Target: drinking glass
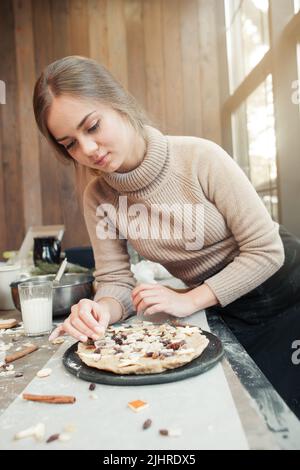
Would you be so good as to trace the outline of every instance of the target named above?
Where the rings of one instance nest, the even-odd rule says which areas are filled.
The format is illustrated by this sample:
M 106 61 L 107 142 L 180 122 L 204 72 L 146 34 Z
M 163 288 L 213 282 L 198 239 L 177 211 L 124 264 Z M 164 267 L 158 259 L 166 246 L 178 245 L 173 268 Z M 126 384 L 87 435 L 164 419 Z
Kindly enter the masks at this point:
M 53 294 L 53 286 L 51 281 L 28 282 L 21 282 L 18 286 L 22 317 L 25 335 L 30 336 L 39 336 L 49 334 L 52 329 L 52 322 L 53 314 L 52 316 Z

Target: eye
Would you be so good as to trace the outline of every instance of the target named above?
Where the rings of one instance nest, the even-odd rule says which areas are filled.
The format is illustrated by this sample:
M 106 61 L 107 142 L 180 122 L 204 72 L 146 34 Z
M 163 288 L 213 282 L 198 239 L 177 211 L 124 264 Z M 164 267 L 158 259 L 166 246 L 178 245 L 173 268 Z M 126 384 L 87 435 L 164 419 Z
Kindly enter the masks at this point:
M 92 133 L 93 132 L 97 130 L 98 130 L 100 122 L 100 120 L 98 120 L 95 125 L 93 125 L 90 129 L 89 127 L 88 132 Z
M 98 120 L 95 125 L 94 125 L 88 129 L 89 134 L 90 133 L 94 132 L 98 130 L 100 126 L 100 120 Z M 66 150 L 70 150 L 75 145 L 76 141 L 73 141 L 71 142 L 67 145 L 65 147 Z
M 72 141 L 72 142 L 65 146 L 66 150 L 69 150 L 70 149 L 74 146 L 75 142 L 76 141 Z

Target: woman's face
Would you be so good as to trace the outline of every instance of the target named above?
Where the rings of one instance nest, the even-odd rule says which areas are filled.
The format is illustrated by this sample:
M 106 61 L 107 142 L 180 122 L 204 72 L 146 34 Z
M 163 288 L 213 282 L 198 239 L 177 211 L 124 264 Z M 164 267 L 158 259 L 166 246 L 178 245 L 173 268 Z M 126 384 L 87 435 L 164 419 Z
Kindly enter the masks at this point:
M 135 168 L 143 158 L 145 150 L 145 143 L 135 130 L 122 115 L 110 107 L 93 100 L 82 100 L 68 96 L 61 96 L 53 99 L 47 123 L 48 129 L 56 141 L 66 149 L 71 157 L 79 163 L 88 167 L 108 173 L 129 171 Z

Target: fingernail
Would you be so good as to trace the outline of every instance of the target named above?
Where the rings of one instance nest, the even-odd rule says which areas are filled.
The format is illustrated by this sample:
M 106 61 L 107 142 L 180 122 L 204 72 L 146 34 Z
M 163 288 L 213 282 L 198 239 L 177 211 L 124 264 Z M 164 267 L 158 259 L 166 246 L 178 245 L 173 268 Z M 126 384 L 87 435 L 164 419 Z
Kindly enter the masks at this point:
M 104 332 L 104 328 L 102 327 L 95 327 L 95 329 L 94 329 L 97 333 L 102 335 Z
M 96 341 L 98 340 L 100 336 L 96 334 L 93 334 L 92 337 L 93 340 Z
M 80 341 L 82 342 L 86 342 L 88 338 L 87 337 L 82 335 L 82 336 L 79 337 Z

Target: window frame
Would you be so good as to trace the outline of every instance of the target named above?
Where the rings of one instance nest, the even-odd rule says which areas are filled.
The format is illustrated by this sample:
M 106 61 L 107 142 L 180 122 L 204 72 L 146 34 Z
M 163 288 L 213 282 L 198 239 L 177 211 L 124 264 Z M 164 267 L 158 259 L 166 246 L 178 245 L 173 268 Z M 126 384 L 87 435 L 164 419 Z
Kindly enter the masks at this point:
M 295 205 L 288 194 L 291 188 L 287 188 L 290 177 L 286 160 L 286 154 L 290 152 L 290 165 L 294 162 L 298 169 L 296 160 L 297 150 L 300 154 L 300 131 L 299 108 L 292 101 L 292 83 L 298 78 L 297 45 L 300 41 L 300 11 L 295 14 L 294 0 L 269 0 L 269 18 L 270 48 L 260 62 L 255 66 L 234 91 L 230 94 L 229 77 L 229 70 L 227 54 L 225 10 L 225 0 L 215 0 L 217 28 L 220 32 L 218 45 L 220 86 L 220 99 L 222 134 L 222 143 L 225 149 L 229 154 L 233 154 L 232 115 L 265 80 L 270 73 L 273 81 L 273 87 L 277 152 L 276 160 L 278 171 L 278 178 L 277 182 L 279 203 L 278 210 L 279 222 L 284 224 L 300 236 L 300 216 L 298 221 L 293 220 L 295 213 Z M 300 186 L 293 181 L 293 197 L 300 199 Z M 284 116 L 289 116 L 289 125 L 285 121 Z

